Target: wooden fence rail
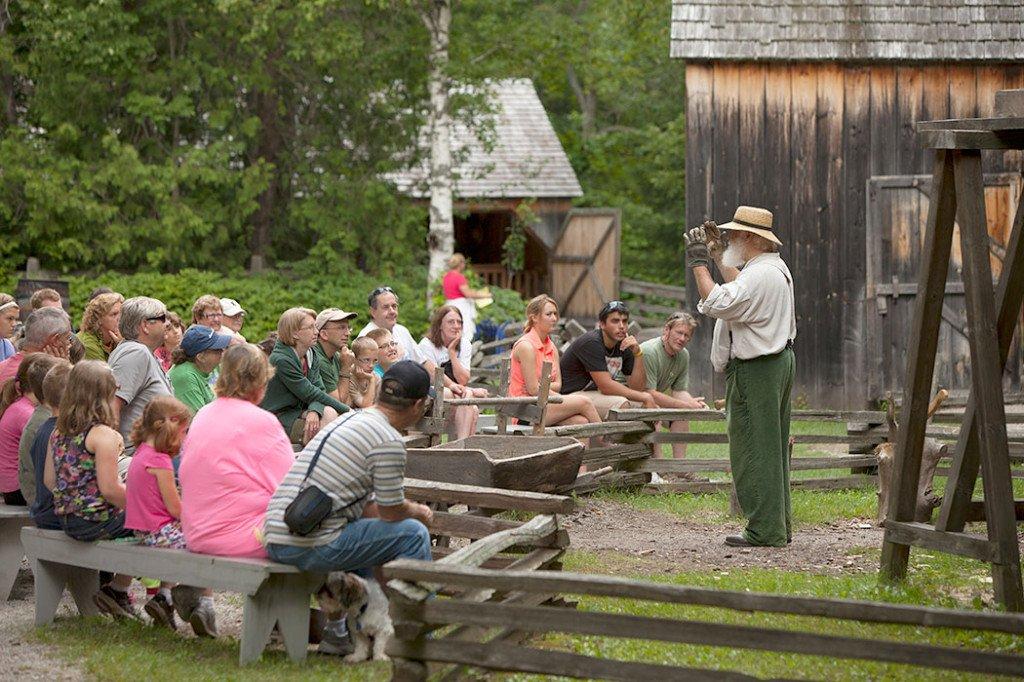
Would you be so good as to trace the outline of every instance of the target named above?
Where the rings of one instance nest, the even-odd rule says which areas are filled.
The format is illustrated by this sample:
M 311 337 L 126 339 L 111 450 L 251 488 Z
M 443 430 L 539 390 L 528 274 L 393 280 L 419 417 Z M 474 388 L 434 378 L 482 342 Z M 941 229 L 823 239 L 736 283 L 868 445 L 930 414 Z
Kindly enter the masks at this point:
M 712 613 L 705 619 L 688 620 L 628 615 L 618 613 L 570 611 L 561 607 L 525 603 L 530 595 L 582 595 L 720 608 L 741 611 L 821 617 L 866 623 L 883 623 L 1024 634 L 1024 615 L 970 611 L 836 599 L 828 599 L 728 591 L 646 582 L 615 577 L 566 573 L 483 570 L 471 567 L 402 560 L 385 565 L 385 575 L 406 585 L 416 584 L 467 590 L 469 594 L 516 594 L 519 603 L 468 603 L 461 599 L 433 599 L 407 591 L 393 593 L 391 605 L 397 635 L 387 649 L 395 659 L 395 680 L 426 680 L 429 663 L 452 663 L 493 670 L 626 680 L 640 680 L 746 678 L 738 673 L 608 659 L 509 643 L 502 633 L 566 633 L 856 659 L 980 673 L 1024 676 L 1024 656 L 988 651 L 824 634 L 806 630 L 720 623 Z M 426 638 L 428 632 L 452 626 L 497 634 L 497 639 L 469 643 L 446 637 Z

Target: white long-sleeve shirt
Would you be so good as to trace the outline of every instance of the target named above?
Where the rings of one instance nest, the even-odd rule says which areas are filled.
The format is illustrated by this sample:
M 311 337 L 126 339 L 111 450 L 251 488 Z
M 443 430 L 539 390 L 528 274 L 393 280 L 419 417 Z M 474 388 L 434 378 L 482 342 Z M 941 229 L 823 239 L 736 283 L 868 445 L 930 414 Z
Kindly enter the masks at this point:
M 711 352 L 711 362 L 716 371 L 722 372 L 731 358 L 748 359 L 780 352 L 796 336 L 795 305 L 792 275 L 778 253 L 764 253 L 750 260 L 734 281 L 715 286 L 707 296 L 698 303 L 699 312 L 716 319 Z

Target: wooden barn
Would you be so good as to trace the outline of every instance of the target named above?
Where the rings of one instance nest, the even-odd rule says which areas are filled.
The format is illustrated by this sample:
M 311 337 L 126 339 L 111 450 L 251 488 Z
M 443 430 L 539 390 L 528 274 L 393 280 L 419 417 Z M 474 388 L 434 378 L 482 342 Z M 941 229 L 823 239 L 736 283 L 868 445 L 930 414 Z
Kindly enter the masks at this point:
M 466 125 L 456 122 L 452 129 L 455 248 L 470 260 L 472 269 L 486 280 L 487 284 L 513 288 L 528 298 L 547 291 L 562 303 L 563 316 L 594 318 L 605 300 L 618 295 L 620 223 L 618 211 L 606 209 L 572 209 L 572 202 L 584 193 L 530 79 L 509 79 L 489 83 L 490 108 L 493 112 L 493 127 L 483 139 Z M 516 208 L 527 201 L 536 219 L 526 226 L 525 269 L 510 276 L 502 265 L 502 246 L 516 216 Z M 392 176 L 400 190 L 424 202 L 429 199 L 426 164 Z
M 673 0 L 671 56 L 685 61 L 687 129 L 686 170 L 686 224 L 693 227 L 709 217 L 724 223 L 739 203 L 771 209 L 796 284 L 798 325 L 796 397 L 816 407 L 859 408 L 901 388 L 913 306 L 933 158 L 915 139 L 915 121 L 990 116 L 997 90 L 1024 87 L 1024 11 L 1019 0 L 785 0 L 753 3 L 734 0 Z M 953 254 L 935 382 L 955 393 L 969 388 L 970 370 L 958 251 Z M 1022 159 L 1019 152 L 985 152 L 986 201 L 994 264 L 998 262 L 1021 192 Z M 691 384 L 719 397 L 724 394 L 724 377 L 713 377 L 708 361 L 693 362 Z M 1021 388 L 1021 351 L 1018 343 L 1005 378 L 1007 391 Z M 710 324 L 697 333 L 690 354 L 706 359 L 711 336 Z

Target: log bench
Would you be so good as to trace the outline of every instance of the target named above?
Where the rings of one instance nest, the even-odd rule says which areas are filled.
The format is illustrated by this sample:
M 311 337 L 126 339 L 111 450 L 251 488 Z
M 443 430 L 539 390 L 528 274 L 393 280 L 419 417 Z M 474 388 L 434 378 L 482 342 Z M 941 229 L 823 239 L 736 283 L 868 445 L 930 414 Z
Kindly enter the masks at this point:
M 27 507 L 4 505 L 0 504 L 0 595 L 5 600 L 9 599 L 24 555 L 20 538 L 21 527 L 32 525 L 32 521 Z
M 35 624 L 41 626 L 52 622 L 65 588 L 69 589 L 81 615 L 94 615 L 99 613 L 91 598 L 98 587 L 98 571 L 102 570 L 245 594 L 239 663 L 243 665 L 257 661 L 268 643 L 273 627 L 277 624 L 288 655 L 294 661 L 304 661 L 307 652 L 309 629 L 309 597 L 323 581 L 323 575 L 305 573 L 292 566 L 259 559 L 218 557 L 171 549 L 145 547 L 127 542 L 109 541 L 87 543 L 74 540 L 62 532 L 26 527 L 21 530 L 21 540 L 35 574 L 36 604 Z

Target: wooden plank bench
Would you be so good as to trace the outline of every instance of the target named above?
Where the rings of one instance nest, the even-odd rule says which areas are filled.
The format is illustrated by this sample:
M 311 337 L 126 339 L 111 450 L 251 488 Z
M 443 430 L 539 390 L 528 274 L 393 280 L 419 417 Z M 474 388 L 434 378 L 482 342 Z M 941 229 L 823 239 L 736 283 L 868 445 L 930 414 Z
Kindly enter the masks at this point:
M 0 595 L 5 600 L 9 599 L 20 567 L 22 558 L 26 554 L 23 550 L 20 538 L 21 527 L 32 525 L 32 521 L 27 507 L 4 505 L 0 504 Z
M 309 629 L 309 597 L 323 581 L 324 575 L 305 573 L 292 566 L 259 559 L 218 557 L 179 550 L 143 547 L 135 544 L 111 541 L 88 543 L 73 540 L 62 532 L 26 527 L 21 530 L 21 541 L 33 567 L 36 590 L 36 626 L 52 623 L 65 588 L 69 589 L 82 616 L 98 613 L 91 597 L 98 587 L 98 571 L 102 570 L 245 594 L 239 663 L 244 665 L 258 660 L 269 641 L 272 629 L 277 624 L 289 657 L 294 661 L 304 661 L 307 652 Z

